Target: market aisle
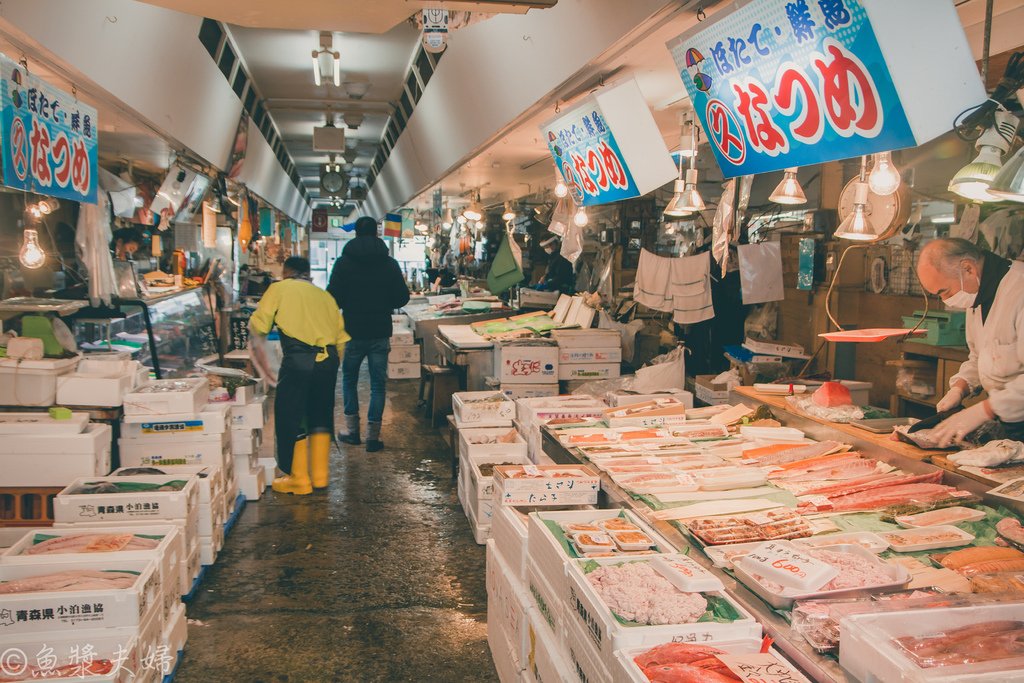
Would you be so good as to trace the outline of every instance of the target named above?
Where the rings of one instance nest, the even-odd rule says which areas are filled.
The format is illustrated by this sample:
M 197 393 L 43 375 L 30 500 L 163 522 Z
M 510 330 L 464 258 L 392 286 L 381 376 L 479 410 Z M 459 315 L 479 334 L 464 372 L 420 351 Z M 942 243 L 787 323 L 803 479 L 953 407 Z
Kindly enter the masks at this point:
M 485 552 L 475 544 L 457 499 L 443 439 L 415 413 L 415 381 L 391 382 L 384 426 L 385 451 L 368 455 L 362 446 L 332 452 L 332 476 L 329 490 L 300 498 L 269 491 L 256 503 L 248 505 L 188 611 L 188 618 L 204 625 L 189 624 L 189 640 L 176 683 L 348 681 L 497 681 L 486 640 Z

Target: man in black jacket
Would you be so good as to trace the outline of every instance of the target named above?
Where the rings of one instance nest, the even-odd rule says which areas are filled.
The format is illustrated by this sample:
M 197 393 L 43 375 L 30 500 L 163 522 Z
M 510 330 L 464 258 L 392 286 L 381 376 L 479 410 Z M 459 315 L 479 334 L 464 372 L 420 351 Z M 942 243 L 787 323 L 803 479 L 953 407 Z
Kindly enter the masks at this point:
M 343 313 L 347 331 L 352 338 L 346 346 L 342 363 L 342 387 L 346 432 L 337 434 L 341 442 L 354 445 L 360 444 L 358 386 L 358 378 L 363 359 L 368 358 L 371 389 L 368 411 L 366 448 L 370 453 L 384 448 L 380 436 L 386 389 L 388 355 L 392 331 L 391 312 L 409 302 L 410 294 L 398 263 L 390 256 L 387 245 L 377 235 L 377 222 L 371 217 L 361 217 L 356 221 L 354 238 L 344 248 L 333 268 L 327 290 L 334 297 Z

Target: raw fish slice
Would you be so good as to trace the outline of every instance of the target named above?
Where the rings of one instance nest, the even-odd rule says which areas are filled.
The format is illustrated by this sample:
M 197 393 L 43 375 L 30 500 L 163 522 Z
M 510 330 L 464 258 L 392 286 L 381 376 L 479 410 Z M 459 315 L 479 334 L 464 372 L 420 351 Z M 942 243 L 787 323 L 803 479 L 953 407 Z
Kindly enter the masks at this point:
M 727 654 L 722 650 L 708 646 L 670 642 L 655 647 L 642 654 L 635 657 L 634 661 L 642 668 L 658 665 L 681 663 L 689 664 L 719 654 Z

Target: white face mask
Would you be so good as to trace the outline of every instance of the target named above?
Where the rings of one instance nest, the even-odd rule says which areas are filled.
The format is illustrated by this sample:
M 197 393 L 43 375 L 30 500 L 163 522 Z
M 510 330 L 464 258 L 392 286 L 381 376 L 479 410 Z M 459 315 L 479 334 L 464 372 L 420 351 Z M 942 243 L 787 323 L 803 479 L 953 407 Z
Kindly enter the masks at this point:
M 978 293 L 969 293 L 964 290 L 963 273 L 961 270 L 960 277 L 961 290 L 947 298 L 943 298 L 943 303 L 949 308 L 956 310 L 965 310 L 973 307 Z

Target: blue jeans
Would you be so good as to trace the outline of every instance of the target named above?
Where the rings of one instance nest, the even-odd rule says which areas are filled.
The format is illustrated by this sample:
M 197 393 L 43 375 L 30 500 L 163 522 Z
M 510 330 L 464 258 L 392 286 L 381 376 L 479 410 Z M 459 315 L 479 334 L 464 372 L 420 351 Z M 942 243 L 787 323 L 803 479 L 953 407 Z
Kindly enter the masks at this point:
M 371 423 L 381 423 L 385 404 L 388 356 L 390 345 L 389 338 L 375 338 L 373 339 L 352 339 L 346 343 L 342 364 L 342 390 L 345 415 L 359 415 L 358 381 L 360 370 L 364 358 L 368 358 L 371 391 L 367 419 Z

